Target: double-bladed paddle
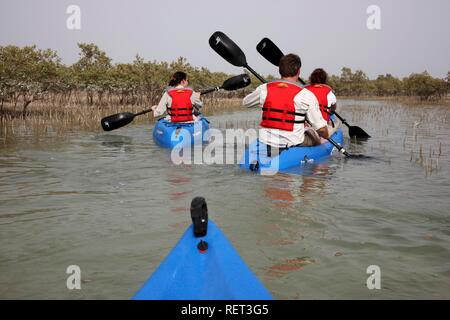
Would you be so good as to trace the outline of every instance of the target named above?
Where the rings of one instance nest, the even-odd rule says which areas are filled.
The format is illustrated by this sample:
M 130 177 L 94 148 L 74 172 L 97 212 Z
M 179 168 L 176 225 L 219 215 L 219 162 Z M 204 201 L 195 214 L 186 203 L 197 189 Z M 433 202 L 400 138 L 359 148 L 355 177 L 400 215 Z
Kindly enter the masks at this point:
M 106 118 L 101 119 L 101 125 L 104 131 L 111 131 L 123 127 L 132 122 L 135 117 L 141 115 L 145 114 L 152 111 L 152 109 L 147 109 L 137 113 L 124 112 L 105 117 Z M 230 78 L 225 81 L 220 87 L 216 87 L 209 89 L 203 90 L 199 93 L 202 95 L 206 94 L 223 89 L 227 91 L 231 91 L 243 88 L 251 84 L 251 80 L 248 74 L 242 74 Z
M 248 66 L 244 52 L 227 36 L 223 33 L 217 30 L 209 39 L 209 43 L 212 49 L 217 52 L 220 56 L 230 63 L 236 66 L 240 67 L 244 67 L 257 77 L 262 83 L 267 83 L 267 80 L 260 76 L 258 73 Z M 346 150 L 331 138 L 326 139 L 341 152 L 347 157 L 351 156 Z
M 259 53 L 270 62 L 276 66 L 278 66 L 281 59 L 284 55 L 280 49 L 268 38 L 263 38 L 258 44 L 256 48 Z M 357 126 L 350 126 L 345 119 L 341 117 L 337 112 L 333 112 L 342 122 L 345 125 L 349 128 L 349 137 L 355 137 L 359 139 L 366 139 L 370 138 L 370 135 L 366 133 L 363 129 Z M 306 83 L 299 77 L 299 81 L 303 84 Z
M 247 64 L 245 53 L 226 35 L 222 32 L 218 31 L 213 33 L 209 39 L 209 43 L 212 49 L 216 52 L 223 58 L 231 64 L 238 67 L 244 67 L 263 83 L 267 81 Z

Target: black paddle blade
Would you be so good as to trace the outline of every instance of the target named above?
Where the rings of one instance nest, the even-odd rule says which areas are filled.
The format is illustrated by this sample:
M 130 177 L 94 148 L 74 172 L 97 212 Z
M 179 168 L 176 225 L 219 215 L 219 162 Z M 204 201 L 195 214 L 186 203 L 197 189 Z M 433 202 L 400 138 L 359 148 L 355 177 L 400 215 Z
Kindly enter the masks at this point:
M 251 82 L 250 76 L 246 74 L 240 74 L 242 75 L 235 76 L 226 80 L 221 87 L 225 90 L 230 91 L 240 89 L 248 86 Z
M 246 59 L 245 55 L 241 49 L 226 35 L 223 32 L 217 31 L 209 38 L 209 43 L 212 49 L 216 52 L 223 58 L 234 66 L 243 67 L 247 65 Z
M 266 59 L 274 65 L 279 67 L 279 63 L 281 59 L 284 55 L 280 49 L 269 39 L 267 38 L 263 38 L 258 44 L 256 48 L 259 53 Z
M 358 139 L 367 139 L 371 137 L 370 135 L 365 132 L 362 128 L 355 126 L 349 126 L 349 135 L 351 138 L 355 137 Z
M 123 112 L 125 113 L 120 113 L 106 117 L 101 120 L 101 124 L 104 131 L 111 131 L 117 129 L 126 125 L 133 121 L 133 120 L 135 116 L 133 113 L 127 112 Z

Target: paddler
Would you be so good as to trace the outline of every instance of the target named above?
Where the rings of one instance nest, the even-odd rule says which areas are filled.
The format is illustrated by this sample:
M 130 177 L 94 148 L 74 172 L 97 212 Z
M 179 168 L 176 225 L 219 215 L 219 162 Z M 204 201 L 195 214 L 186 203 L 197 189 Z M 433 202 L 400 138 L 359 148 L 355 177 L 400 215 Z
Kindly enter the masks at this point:
M 320 68 L 316 68 L 311 74 L 309 78 L 310 85 L 304 87 L 314 94 L 318 101 L 322 116 L 328 125 L 329 135 L 332 136 L 336 132 L 339 127 L 341 123 L 338 119 L 333 120 L 330 118 L 332 114 L 336 109 L 336 105 L 337 101 L 336 97 L 332 89 L 328 84 L 328 75 L 324 69 Z
M 202 108 L 203 104 L 200 98 L 200 93 L 194 91 L 189 85 L 189 80 L 187 75 L 185 72 L 177 71 L 172 76 L 166 89 L 157 106 L 152 107 L 154 117 L 160 116 L 167 112 L 166 120 L 173 122 L 189 122 L 196 121 L 197 117 L 195 114 L 198 109 Z
M 269 156 L 293 146 L 313 146 L 321 143 L 320 137 L 329 138 L 327 123 L 323 118 L 321 114 L 318 101 L 312 92 L 304 88 L 297 82 L 300 74 L 301 62 L 300 57 L 295 54 L 289 54 L 282 57 L 279 64 L 279 71 L 281 79 L 260 85 L 256 90 L 244 98 L 243 104 L 248 107 L 254 107 L 258 106 L 262 107 L 262 120 L 260 124 L 259 136 L 259 140 L 268 146 L 267 151 Z M 305 126 L 306 118 L 312 127 L 305 129 Z

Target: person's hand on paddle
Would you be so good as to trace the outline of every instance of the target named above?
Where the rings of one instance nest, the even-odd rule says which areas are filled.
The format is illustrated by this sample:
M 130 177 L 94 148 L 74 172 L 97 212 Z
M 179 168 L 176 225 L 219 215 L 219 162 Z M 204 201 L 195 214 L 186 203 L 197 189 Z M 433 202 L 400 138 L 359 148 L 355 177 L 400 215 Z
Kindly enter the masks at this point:
M 331 114 L 334 114 L 336 110 L 337 106 L 336 104 L 332 104 L 330 107 L 330 110 Z

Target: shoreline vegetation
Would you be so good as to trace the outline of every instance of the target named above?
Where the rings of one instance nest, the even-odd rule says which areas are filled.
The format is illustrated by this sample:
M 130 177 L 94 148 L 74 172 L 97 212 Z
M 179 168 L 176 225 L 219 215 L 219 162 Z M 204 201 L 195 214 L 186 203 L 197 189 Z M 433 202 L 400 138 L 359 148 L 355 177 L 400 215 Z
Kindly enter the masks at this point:
M 50 123 L 57 131 L 72 128 L 89 129 L 100 128 L 100 118 L 119 112 L 138 112 L 158 103 L 169 78 L 175 71 L 182 70 L 188 74 L 195 90 L 216 87 L 233 75 L 220 72 L 212 72 L 206 68 L 193 67 L 182 57 L 172 62 L 145 61 L 138 54 L 132 63 L 123 63 L 113 64 L 111 58 L 94 44 L 78 43 L 80 51 L 78 61 L 69 66 L 63 65 L 56 52 L 50 49 L 43 50 L 32 46 L 21 47 L 13 46 L 0 46 L 0 115 L 1 137 L 17 124 L 33 127 L 36 131 L 46 131 Z M 330 83 L 339 99 L 383 100 L 400 102 L 450 105 L 450 70 L 445 79 L 434 78 L 426 72 L 411 75 L 402 79 L 397 78 L 389 74 L 379 76 L 371 81 L 361 69 L 354 72 L 349 68 L 343 67 L 340 76 L 330 75 Z M 252 75 L 252 86 L 233 92 L 216 92 L 203 97 L 204 105 L 202 112 L 206 115 L 240 109 L 242 98 L 260 84 Z M 151 116 L 136 117 L 136 123 L 146 123 L 155 121 Z M 268 75 L 267 80 L 273 80 L 274 76 Z

